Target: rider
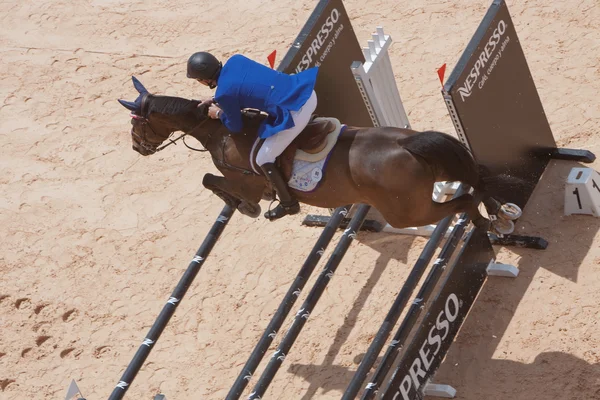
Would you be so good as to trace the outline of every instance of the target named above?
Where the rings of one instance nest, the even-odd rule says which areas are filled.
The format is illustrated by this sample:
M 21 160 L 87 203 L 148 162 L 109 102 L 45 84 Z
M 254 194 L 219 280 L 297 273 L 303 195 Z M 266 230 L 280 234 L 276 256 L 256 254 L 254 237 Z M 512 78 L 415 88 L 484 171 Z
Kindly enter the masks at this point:
M 299 202 L 292 196 L 282 174 L 275 164 L 276 159 L 301 132 L 307 125 L 317 105 L 317 98 L 314 89 L 319 67 L 314 67 L 294 75 L 290 75 L 279 72 L 239 54 L 230 57 L 224 65 L 214 56 L 207 52 L 197 52 L 190 56 L 187 63 L 187 77 L 213 89 L 217 87 L 214 100 L 219 106 L 211 105 L 208 112 L 209 116 L 214 119 L 220 119 L 231 132 L 240 132 L 243 128 L 242 123 L 241 110 L 245 108 L 257 109 L 270 115 L 261 124 L 258 131 L 259 137 L 265 139 L 256 157 L 256 161 L 279 195 L 280 203 L 276 208 L 265 213 L 265 217 L 271 221 L 287 215 L 297 214 L 300 210 Z

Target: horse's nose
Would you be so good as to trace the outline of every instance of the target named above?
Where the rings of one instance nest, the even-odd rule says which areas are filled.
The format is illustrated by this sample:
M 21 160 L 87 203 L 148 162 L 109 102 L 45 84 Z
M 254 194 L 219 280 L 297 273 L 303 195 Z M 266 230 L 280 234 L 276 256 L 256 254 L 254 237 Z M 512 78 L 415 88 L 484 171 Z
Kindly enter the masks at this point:
M 144 156 L 148 156 L 150 154 L 141 146 L 140 146 L 136 143 L 135 142 L 132 146 L 132 149 L 140 154 Z

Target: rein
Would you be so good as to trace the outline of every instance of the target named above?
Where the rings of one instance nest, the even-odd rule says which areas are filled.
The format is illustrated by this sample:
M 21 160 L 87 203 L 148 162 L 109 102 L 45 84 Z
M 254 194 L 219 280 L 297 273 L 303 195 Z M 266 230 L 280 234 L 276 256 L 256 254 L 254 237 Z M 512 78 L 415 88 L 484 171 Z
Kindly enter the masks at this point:
M 185 142 L 185 137 L 191 133 L 184 133 L 176 138 L 170 139 L 174 132 L 171 132 L 167 138 L 169 142 L 155 148 L 148 145 L 145 137 L 141 137 L 132 130 L 132 135 L 140 139 L 140 145 L 153 154 L 160 151 L 164 149 L 172 144 L 177 144 L 176 142 L 182 139 L 185 146 L 189 149 L 196 151 L 203 152 L 208 151 L 206 148 L 202 149 L 197 149 L 190 146 Z M 138 120 L 142 122 L 142 124 L 147 125 L 154 134 L 154 135 L 158 136 L 147 118 L 131 113 L 130 115 L 133 119 Z M 202 126 L 207 120 L 204 120 L 191 130 L 193 131 Z
M 183 139 L 183 142 L 185 146 L 189 149 L 200 152 L 205 152 L 209 150 L 207 148 L 201 149 L 197 149 L 190 146 L 185 142 L 185 136 L 189 135 L 191 133 L 184 133 L 175 139 L 171 139 L 171 135 L 174 133 L 172 131 L 171 133 L 167 139 L 170 142 L 157 147 L 156 152 L 160 151 L 172 144 L 176 144 L 177 140 Z M 205 121 L 200 122 L 197 126 L 192 129 L 192 132 L 203 125 L 207 120 L 203 120 Z M 152 129 L 149 123 L 148 121 L 148 126 Z M 209 134 L 209 138 L 210 140 L 210 136 Z

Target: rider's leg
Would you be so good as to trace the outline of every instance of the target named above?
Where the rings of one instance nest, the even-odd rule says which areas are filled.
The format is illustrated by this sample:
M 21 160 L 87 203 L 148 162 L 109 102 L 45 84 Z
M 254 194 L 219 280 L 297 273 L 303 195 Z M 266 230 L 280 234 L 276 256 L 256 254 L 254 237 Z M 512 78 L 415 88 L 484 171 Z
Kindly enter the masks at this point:
M 315 91 L 300 110 L 291 113 L 295 126 L 289 129 L 281 131 L 274 135 L 266 138 L 257 155 L 256 161 L 274 187 L 280 199 L 280 205 L 274 209 L 265 213 L 266 218 L 272 220 L 280 218 L 286 215 L 292 215 L 298 213 L 300 209 L 298 201 L 291 194 L 282 174 L 275 164 L 276 159 L 291 143 L 301 132 L 307 125 L 317 105 L 317 99 Z

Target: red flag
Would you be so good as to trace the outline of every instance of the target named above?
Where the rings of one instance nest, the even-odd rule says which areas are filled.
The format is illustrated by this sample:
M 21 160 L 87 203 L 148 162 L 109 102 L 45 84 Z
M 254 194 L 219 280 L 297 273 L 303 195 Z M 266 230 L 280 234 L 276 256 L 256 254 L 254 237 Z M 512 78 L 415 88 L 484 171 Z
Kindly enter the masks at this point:
M 443 85 L 443 81 L 445 73 L 446 67 L 446 63 L 444 63 L 442 67 L 441 67 L 437 70 L 438 76 L 440 80 L 442 87 Z
M 267 58 L 272 69 L 274 68 L 274 66 L 276 55 L 276 50 L 275 50 L 270 54 L 269 54 Z

